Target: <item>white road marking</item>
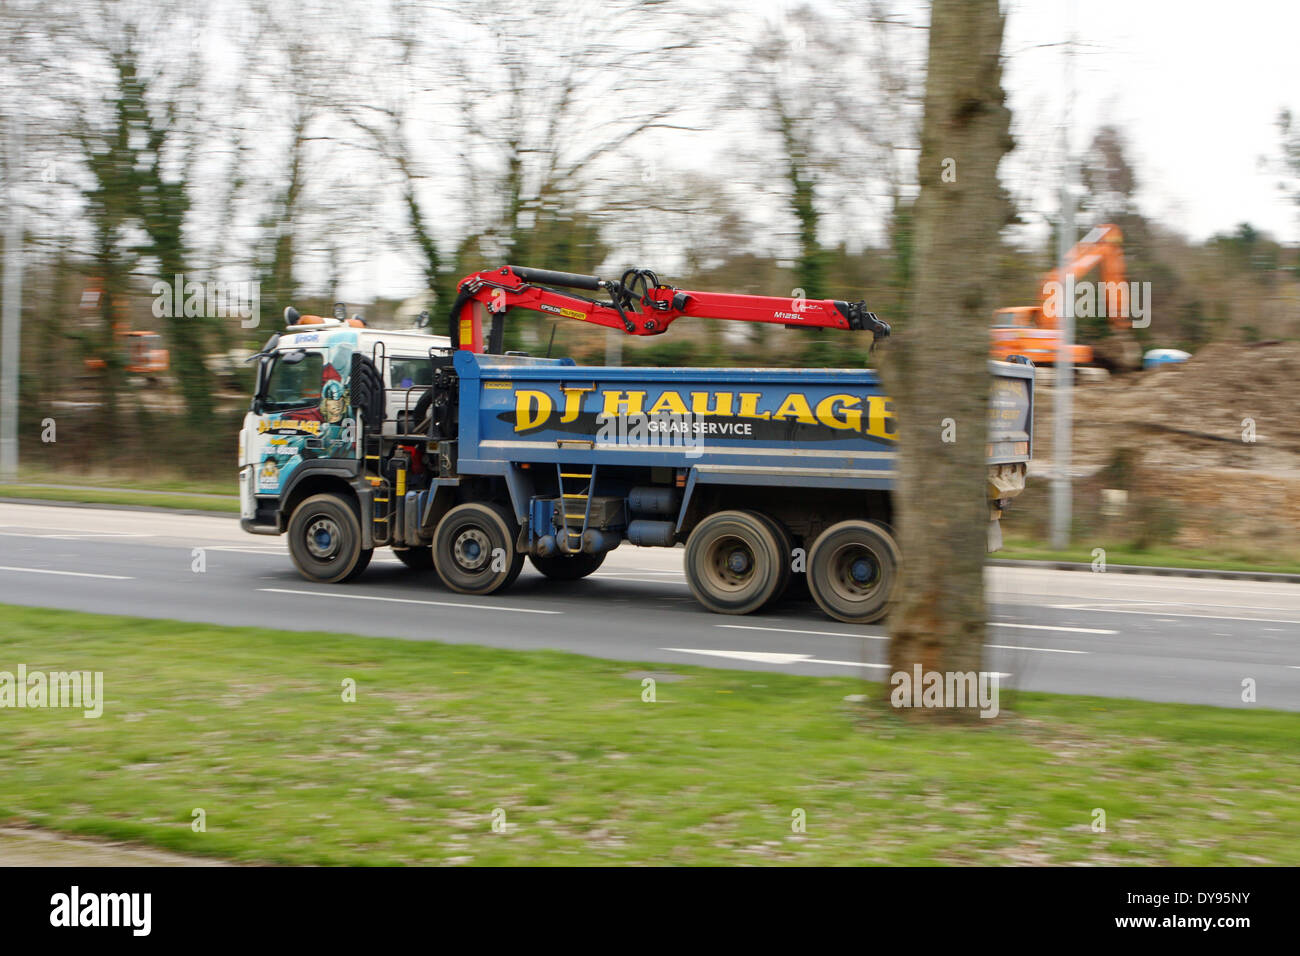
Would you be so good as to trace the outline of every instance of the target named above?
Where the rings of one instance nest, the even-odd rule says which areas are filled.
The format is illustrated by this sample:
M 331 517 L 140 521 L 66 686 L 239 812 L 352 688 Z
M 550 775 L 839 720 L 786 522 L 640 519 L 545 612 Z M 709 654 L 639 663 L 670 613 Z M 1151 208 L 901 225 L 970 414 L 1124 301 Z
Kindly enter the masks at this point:
M 0 531 L 0 535 L 55 540 L 63 540 L 85 538 L 134 538 L 153 537 L 145 533 L 115 532 L 84 532 L 49 530 L 50 531 L 30 532 Z
M 1055 626 L 1001 622 L 988 622 L 989 626 L 998 627 L 1027 629 L 1051 631 L 1108 635 L 1113 635 L 1119 633 L 1114 630 L 1088 628 L 1069 626 Z
M 807 658 L 799 663 L 810 663 L 841 666 L 858 667 L 871 669 L 888 670 L 889 666 L 885 664 L 879 664 L 860 662 L 853 662 L 811 658 Z
M 787 664 L 804 663 L 888 670 L 888 664 L 834 660 L 815 658 L 810 655 L 784 652 L 772 652 L 714 649 L 672 648 L 659 648 L 665 651 L 711 656 L 775 664 Z M 1012 676 L 1011 672 L 995 672 L 994 676 L 1000 679 Z
M 1070 654 L 1086 654 L 1091 653 L 1086 651 L 1047 648 L 1013 645 L 985 644 L 984 647 L 998 649 L 1016 650 Z
M 260 588 L 259 591 L 331 598 L 338 598 L 433 606 L 453 607 L 477 610 L 486 610 L 553 615 L 564 614 L 562 611 L 535 609 L 495 605 L 485 605 L 445 601 L 423 600 L 330 592 L 275 588 Z
M 813 663 L 876 669 L 888 669 L 888 665 L 884 664 L 817 659 L 808 654 L 717 649 L 659 648 L 665 651 L 721 657 L 725 658 L 775 664 Z
M 1070 604 L 1072 605 L 1048 605 L 1053 609 L 1081 610 L 1091 613 L 1120 613 L 1172 618 L 1190 618 L 1239 621 L 1261 623 L 1277 623 L 1300 624 L 1300 620 L 1226 616 L 1222 615 L 1210 615 L 1179 613 L 1164 611 L 1142 611 L 1127 609 L 1106 608 Z
M 725 624 L 718 624 L 714 627 L 821 636 L 846 637 L 875 640 L 889 640 L 887 635 L 860 634 L 847 632 L 827 632 L 808 630 Z M 1037 625 L 1000 622 L 988 622 L 991 627 L 1005 627 L 1092 634 L 1113 635 L 1119 632 L 1112 630 L 1057 626 Z
M 58 570 L 0 566 L 0 571 L 8 571 L 24 573 L 49 574 L 53 575 L 72 576 L 102 579 L 125 580 L 134 580 L 131 576 L 104 574 Z
M 279 558 L 287 556 L 287 550 L 274 551 L 259 550 L 248 548 L 243 548 L 231 546 L 203 546 L 201 550 L 223 553 L 240 553 Z
M 809 659 L 811 655 L 796 653 L 768 652 L 716 649 L 666 648 L 660 648 L 666 651 L 714 656 L 735 659 L 776 664 L 787 664 Z
M 600 579 L 609 579 L 643 583 L 669 583 L 663 578 L 647 578 L 639 577 L 618 573 L 598 573 L 591 576 Z
M 715 624 L 714 626 L 719 628 L 748 630 L 834 637 L 847 637 L 877 640 L 888 640 L 888 635 L 876 635 L 845 632 L 825 632 L 821 631 L 733 624 Z

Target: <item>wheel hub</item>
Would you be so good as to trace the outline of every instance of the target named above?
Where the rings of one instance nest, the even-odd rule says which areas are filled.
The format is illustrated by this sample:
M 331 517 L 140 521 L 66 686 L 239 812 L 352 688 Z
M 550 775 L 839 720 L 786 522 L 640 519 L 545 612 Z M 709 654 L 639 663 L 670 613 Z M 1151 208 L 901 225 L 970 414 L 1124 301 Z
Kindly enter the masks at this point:
M 308 523 L 306 534 L 306 542 L 309 553 L 314 557 L 321 560 L 327 560 L 337 556 L 341 536 L 339 528 L 335 521 L 327 517 L 317 517 Z
M 874 563 L 868 559 L 864 558 L 860 558 L 853 561 L 850 568 L 850 573 L 853 579 L 856 583 L 863 584 L 867 583 L 874 577 L 875 571 Z
M 468 571 L 479 571 L 486 565 L 491 551 L 487 536 L 480 530 L 476 528 L 471 528 L 464 531 L 457 536 L 453 548 L 453 553 L 458 565 Z
M 828 582 L 833 590 L 843 598 L 850 600 L 864 600 L 881 584 L 881 568 L 876 556 L 871 550 L 861 544 L 848 544 L 840 548 L 832 557 Z
M 707 573 L 714 587 L 730 591 L 736 591 L 745 587 L 753 578 L 755 571 L 755 558 L 747 543 L 735 536 L 727 535 L 713 542 L 708 553 Z

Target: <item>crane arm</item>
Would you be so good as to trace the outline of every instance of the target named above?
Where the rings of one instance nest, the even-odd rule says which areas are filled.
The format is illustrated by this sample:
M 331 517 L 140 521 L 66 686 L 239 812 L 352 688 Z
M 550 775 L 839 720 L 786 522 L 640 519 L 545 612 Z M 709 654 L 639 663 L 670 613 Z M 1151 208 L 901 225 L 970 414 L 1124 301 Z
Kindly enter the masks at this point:
M 679 317 L 695 317 L 805 327 L 871 331 L 874 341 L 887 336 L 891 328 L 859 302 L 687 291 L 661 283 L 653 271 L 631 268 L 617 282 L 592 276 L 505 265 L 499 269 L 474 273 L 461 280 L 450 317 L 452 341 L 460 350 L 502 352 L 503 317 L 511 308 L 524 308 L 638 335 L 660 335 Z M 493 317 L 488 342 L 484 342 L 483 319 Z

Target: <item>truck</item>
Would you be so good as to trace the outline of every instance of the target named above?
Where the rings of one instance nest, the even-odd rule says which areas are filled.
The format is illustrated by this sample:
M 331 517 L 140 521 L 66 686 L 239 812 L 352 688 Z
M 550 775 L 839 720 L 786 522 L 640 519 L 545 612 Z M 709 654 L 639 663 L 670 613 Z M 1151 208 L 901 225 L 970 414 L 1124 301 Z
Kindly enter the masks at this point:
M 569 318 L 654 334 L 684 314 L 862 329 L 880 338 L 889 328 L 859 304 L 693 293 L 664 286 L 652 275 L 613 281 L 506 266 L 462 281 L 447 336 L 423 331 L 378 331 L 333 319 L 305 318 L 288 309 L 288 325 L 259 351 L 256 390 L 239 438 L 241 526 L 252 534 L 287 535 L 290 556 L 304 578 L 327 585 L 356 579 L 377 548 L 389 548 L 411 569 L 433 569 L 447 589 L 472 596 L 502 592 L 520 575 L 525 560 L 549 580 L 574 581 L 590 575 L 619 546 L 682 547 L 687 585 L 702 607 L 723 614 L 751 614 L 798 587 L 826 614 L 845 623 L 871 624 L 887 614 L 902 559 L 892 529 L 897 433 L 893 402 L 874 370 L 578 366 L 573 360 L 494 351 L 506 313 L 516 306 L 565 308 Z M 996 550 L 1001 511 L 1023 490 L 1032 443 L 1034 367 L 1029 361 L 993 362 L 987 453 L 990 548 Z M 550 287 L 577 284 L 610 295 L 604 302 Z

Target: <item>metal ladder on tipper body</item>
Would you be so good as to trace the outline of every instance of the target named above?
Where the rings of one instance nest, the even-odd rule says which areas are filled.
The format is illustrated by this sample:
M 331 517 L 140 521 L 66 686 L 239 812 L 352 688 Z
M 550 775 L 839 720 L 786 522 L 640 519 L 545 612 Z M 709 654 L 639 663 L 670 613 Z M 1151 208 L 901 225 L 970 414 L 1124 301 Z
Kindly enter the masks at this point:
M 363 422 L 363 465 L 367 478 L 374 489 L 372 500 L 372 536 L 375 546 L 388 545 L 392 540 L 392 520 L 395 511 L 391 484 L 381 470 L 384 420 L 381 414 L 381 421 L 374 423 Z M 382 340 L 376 340 L 372 347 L 371 360 L 379 374 L 382 382 L 385 374 L 386 349 Z M 387 396 L 383 393 L 380 404 L 386 411 Z
M 589 471 L 575 470 L 580 466 L 569 466 L 572 470 L 566 471 L 566 465 L 557 464 L 557 473 L 560 496 L 560 513 L 562 521 L 562 551 L 573 553 L 581 551 L 583 535 L 587 529 L 590 518 L 592 497 L 595 489 L 597 466 L 592 464 Z M 565 481 L 571 482 L 581 480 L 587 482 L 581 492 L 571 492 Z M 582 521 L 577 530 L 573 530 L 570 523 L 573 519 Z M 581 513 L 571 509 L 581 506 Z

